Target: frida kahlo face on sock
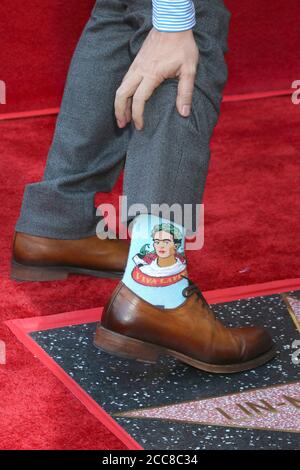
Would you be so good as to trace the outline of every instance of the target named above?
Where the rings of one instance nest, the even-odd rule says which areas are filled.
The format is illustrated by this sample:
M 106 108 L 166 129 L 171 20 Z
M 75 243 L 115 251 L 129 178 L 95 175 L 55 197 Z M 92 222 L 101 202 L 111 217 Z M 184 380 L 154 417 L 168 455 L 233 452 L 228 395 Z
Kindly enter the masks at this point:
M 170 223 L 163 223 L 155 225 L 152 229 L 151 234 L 152 242 L 144 244 L 139 251 L 133 258 L 136 265 L 132 272 L 132 277 L 140 283 L 151 285 L 156 284 L 157 279 L 162 277 L 167 284 L 171 284 L 179 281 L 186 270 L 186 261 L 183 252 L 183 236 L 179 229 Z M 152 244 L 152 249 L 149 248 Z M 179 252 L 182 248 L 182 253 Z

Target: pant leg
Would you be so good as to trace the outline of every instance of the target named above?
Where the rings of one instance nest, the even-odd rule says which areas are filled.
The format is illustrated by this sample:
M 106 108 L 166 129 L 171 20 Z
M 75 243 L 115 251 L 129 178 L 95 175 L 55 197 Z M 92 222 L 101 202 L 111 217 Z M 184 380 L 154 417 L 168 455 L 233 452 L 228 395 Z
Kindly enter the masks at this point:
M 221 0 L 194 0 L 197 22 L 194 28 L 194 36 L 200 52 L 200 58 L 193 97 L 192 112 L 188 118 L 182 117 L 176 110 L 177 79 L 168 79 L 157 89 L 146 104 L 144 117 L 145 127 L 141 132 L 133 129 L 127 153 L 124 182 L 124 192 L 127 197 L 128 206 L 138 203 L 145 205 L 149 212 L 152 204 L 178 204 L 182 207 L 186 204 L 192 205 L 193 213 L 191 224 L 194 232 L 196 228 L 195 217 L 197 204 L 201 203 L 203 195 L 210 157 L 210 140 L 219 115 L 223 89 L 227 79 L 227 67 L 224 56 L 227 49 L 227 38 L 230 14 Z M 133 0 L 124 20 L 135 21 L 139 24 L 139 29 L 130 41 L 130 53 L 134 56 L 151 28 L 151 2 L 147 0 Z M 122 217 L 127 218 L 125 212 Z
M 67 79 L 60 111 L 42 182 L 27 185 L 25 192 L 20 216 L 15 230 L 39 236 L 64 239 L 74 239 L 94 235 L 97 221 L 95 216 L 94 195 L 96 191 L 107 192 L 111 190 L 124 164 L 130 129 L 118 129 L 114 114 L 114 101 L 115 93 L 131 63 L 128 48 L 128 42 L 132 34 L 132 27 L 123 21 L 126 6 L 122 0 L 97 0 L 89 20 L 84 29 L 72 59 Z

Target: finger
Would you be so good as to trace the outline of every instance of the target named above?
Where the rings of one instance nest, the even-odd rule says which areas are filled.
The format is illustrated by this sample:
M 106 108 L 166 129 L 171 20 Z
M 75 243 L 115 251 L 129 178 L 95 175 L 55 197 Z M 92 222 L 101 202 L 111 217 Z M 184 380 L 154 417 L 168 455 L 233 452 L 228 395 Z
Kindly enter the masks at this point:
M 126 117 L 126 123 L 129 123 L 131 121 L 132 117 L 131 108 L 132 110 L 132 97 L 130 97 L 127 101 L 125 113 Z
M 126 120 L 126 124 L 131 122 L 132 118 L 132 97 L 130 97 L 127 99 L 125 112 Z M 137 73 L 136 68 L 135 62 L 134 60 L 129 69 L 123 78 L 122 82 L 126 80 L 131 77 L 134 73 Z
M 118 120 L 118 123 L 119 127 L 124 127 L 129 123 L 131 122 L 132 116 L 131 112 L 132 104 L 132 97 L 130 97 L 126 100 L 125 111 L 125 122 L 123 122 L 122 126 L 121 124 Z
M 177 97 L 176 102 L 177 109 L 180 114 L 185 117 L 189 116 L 191 111 L 192 103 L 192 99 L 195 81 L 196 72 L 192 71 L 184 72 L 179 76 L 179 80 Z
M 126 124 L 126 109 L 128 104 L 128 100 L 133 96 L 141 81 L 142 77 L 136 73 L 131 75 L 130 75 L 124 80 L 122 82 L 116 92 L 114 105 L 116 118 L 120 127 L 124 127 Z
M 151 97 L 155 89 L 159 86 L 160 82 L 156 79 L 150 78 L 144 78 L 140 84 L 134 94 L 132 101 L 132 118 L 134 122 L 136 129 L 141 130 L 144 125 L 144 110 L 146 101 Z

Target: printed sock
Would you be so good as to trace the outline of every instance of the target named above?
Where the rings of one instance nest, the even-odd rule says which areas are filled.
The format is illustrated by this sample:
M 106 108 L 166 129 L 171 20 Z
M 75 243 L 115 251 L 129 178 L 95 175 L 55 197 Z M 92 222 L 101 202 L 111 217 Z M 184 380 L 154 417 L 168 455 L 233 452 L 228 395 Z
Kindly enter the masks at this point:
M 123 283 L 131 290 L 146 301 L 156 306 L 163 308 L 174 308 L 183 303 L 186 299 L 182 294 L 182 290 L 188 286 L 188 280 L 181 276 L 187 276 L 187 272 L 186 261 L 184 253 L 185 231 L 183 227 L 170 221 L 151 214 L 141 214 L 134 219 L 128 260 L 123 279 Z

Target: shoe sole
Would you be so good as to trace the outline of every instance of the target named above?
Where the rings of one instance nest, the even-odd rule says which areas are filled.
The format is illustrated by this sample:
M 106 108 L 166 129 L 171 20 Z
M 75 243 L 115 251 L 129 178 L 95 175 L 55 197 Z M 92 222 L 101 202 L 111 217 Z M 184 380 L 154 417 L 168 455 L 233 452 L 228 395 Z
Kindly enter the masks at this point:
M 180 352 L 132 338 L 114 332 L 107 329 L 100 325 L 97 328 L 94 340 L 94 344 L 98 349 L 122 358 L 131 359 L 141 362 L 156 363 L 160 356 L 171 356 L 188 365 L 206 372 L 222 374 L 236 373 L 256 368 L 272 360 L 276 356 L 276 351 L 274 347 L 265 353 L 249 361 L 237 364 L 219 365 L 221 364 L 212 364 L 200 361 L 185 355 Z
M 20 264 L 13 260 L 11 264 L 11 273 L 10 275 L 11 279 L 18 281 L 25 281 L 32 282 L 39 281 L 41 282 L 45 281 L 62 280 L 67 279 L 70 274 L 73 274 L 91 276 L 100 278 L 121 279 L 123 276 L 124 272 L 110 271 L 104 271 L 68 266 L 32 266 Z

